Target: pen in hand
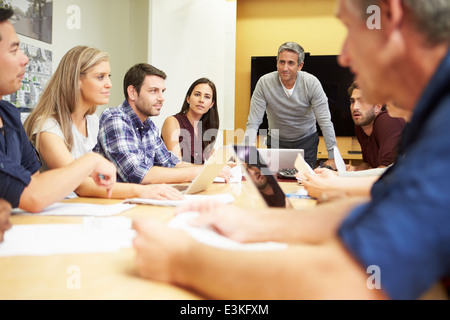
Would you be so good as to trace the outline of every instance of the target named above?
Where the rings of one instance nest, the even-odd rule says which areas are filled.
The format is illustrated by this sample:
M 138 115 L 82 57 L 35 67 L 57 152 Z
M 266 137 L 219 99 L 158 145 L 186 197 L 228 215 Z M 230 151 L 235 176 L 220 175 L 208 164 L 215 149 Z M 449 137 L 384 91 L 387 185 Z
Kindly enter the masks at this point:
M 106 185 L 110 184 L 107 180 L 106 182 L 106 178 L 104 174 L 99 173 L 98 176 L 98 180 L 99 178 L 100 185 Z M 108 188 L 106 188 L 107 192 L 107 197 L 110 198 L 111 198 L 112 194 L 112 187 Z

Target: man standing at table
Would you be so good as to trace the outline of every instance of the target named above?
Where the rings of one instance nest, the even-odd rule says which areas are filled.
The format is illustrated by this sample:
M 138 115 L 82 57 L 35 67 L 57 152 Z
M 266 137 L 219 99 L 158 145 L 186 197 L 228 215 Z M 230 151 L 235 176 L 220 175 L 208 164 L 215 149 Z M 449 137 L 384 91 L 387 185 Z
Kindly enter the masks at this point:
M 113 164 L 97 154 L 91 153 L 80 158 L 63 168 L 53 170 L 40 174 L 39 170 L 41 166 L 37 153 L 28 138 L 23 127 L 17 108 L 8 102 L 0 100 L 0 197 L 10 203 L 13 208 L 17 207 L 32 212 L 38 212 L 53 203 L 61 200 L 76 188 L 87 176 L 92 176 L 97 184 L 106 188 L 109 195 L 116 180 L 116 170 Z M 26 65 L 30 59 L 19 49 L 19 41 L 13 26 L 8 20 L 15 13 L 9 8 L 0 6 L 0 97 L 16 92 L 21 87 Z
M 148 221 L 134 224 L 138 234 L 134 241 L 137 252 L 137 269 L 142 276 L 179 285 L 216 299 L 417 299 L 450 275 L 450 216 L 448 206 L 450 171 L 450 139 L 448 132 L 450 111 L 450 1 L 434 0 L 338 0 L 338 16 L 348 31 L 339 60 L 342 66 L 352 68 L 366 100 L 376 104 L 394 100 L 397 107 L 414 111 L 411 121 L 400 142 L 400 154 L 395 163 L 373 186 L 371 199 L 346 199 L 299 212 L 294 210 L 280 209 L 264 212 L 250 212 L 228 206 L 212 205 L 208 202 L 190 203 L 177 211 L 203 211 L 198 220 L 190 222 L 190 226 L 206 226 L 238 241 L 247 242 L 275 241 L 291 243 L 287 249 L 257 252 L 223 250 L 199 243 L 185 233 Z M 370 14 L 368 8 L 374 9 L 375 4 L 381 28 L 369 28 Z
M 303 48 L 295 42 L 286 42 L 279 47 L 277 58 L 277 70 L 261 77 L 258 81 L 252 96 L 249 114 L 243 143 L 254 144 L 256 139 L 258 129 L 266 111 L 269 128 L 267 143 L 267 148 L 296 149 L 304 149 L 305 159 L 312 168 L 316 167 L 319 138 L 317 131 L 316 122 L 318 123 L 322 131 L 329 158 L 324 164 L 335 168 L 333 147 L 337 145 L 335 133 L 328 104 L 328 99 L 318 79 L 314 76 L 301 70 L 304 64 L 305 53 Z

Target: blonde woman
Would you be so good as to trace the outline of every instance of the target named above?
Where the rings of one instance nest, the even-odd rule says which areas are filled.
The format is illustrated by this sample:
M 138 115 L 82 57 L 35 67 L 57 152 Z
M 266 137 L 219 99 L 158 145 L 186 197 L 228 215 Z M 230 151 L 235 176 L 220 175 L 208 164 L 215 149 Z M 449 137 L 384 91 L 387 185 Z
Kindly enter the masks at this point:
M 92 151 L 97 141 L 98 127 L 98 118 L 94 113 L 98 105 L 104 105 L 108 103 L 112 84 L 110 79 L 111 73 L 108 54 L 95 48 L 84 46 L 77 46 L 68 51 L 62 59 L 58 67 L 45 89 L 37 105 L 25 122 L 26 133 L 40 154 L 43 164 L 43 170 L 63 167 L 85 154 Z M 145 185 L 122 183 L 117 183 L 112 190 L 112 198 L 126 198 L 133 197 L 163 199 L 179 199 L 183 196 L 174 188 L 164 185 Z M 105 191 L 94 183 L 93 178 L 86 178 L 75 191 L 78 196 L 93 197 L 106 197 Z

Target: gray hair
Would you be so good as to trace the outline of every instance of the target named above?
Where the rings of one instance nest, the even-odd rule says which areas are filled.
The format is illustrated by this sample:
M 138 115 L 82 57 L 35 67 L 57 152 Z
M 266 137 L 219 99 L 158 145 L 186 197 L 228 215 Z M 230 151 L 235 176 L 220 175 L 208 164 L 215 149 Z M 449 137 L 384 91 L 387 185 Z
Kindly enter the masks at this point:
M 411 15 L 416 29 L 427 37 L 429 43 L 433 44 L 446 43 L 450 43 L 450 0 L 402 0 L 402 2 Z M 360 4 L 362 11 L 362 18 L 367 17 L 366 9 L 371 5 L 379 5 L 382 0 L 358 0 L 351 2 Z
M 286 51 L 288 51 L 293 52 L 298 54 L 298 63 L 299 65 L 303 63 L 304 62 L 305 54 L 303 47 L 302 47 L 298 44 L 294 42 L 286 42 L 279 47 L 277 58 L 278 59 L 281 52 Z

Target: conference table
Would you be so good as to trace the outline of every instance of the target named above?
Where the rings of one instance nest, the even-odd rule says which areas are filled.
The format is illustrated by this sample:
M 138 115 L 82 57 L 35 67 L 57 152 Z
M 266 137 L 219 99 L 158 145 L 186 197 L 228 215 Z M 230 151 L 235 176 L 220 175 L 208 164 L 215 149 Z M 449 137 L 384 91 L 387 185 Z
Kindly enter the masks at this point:
M 205 298 L 193 292 L 173 285 L 147 280 L 138 276 L 135 267 L 135 254 L 132 246 L 115 252 L 75 253 L 39 256 L 29 255 L 0 257 L 0 300 L 33 300 L 38 299 L 61 300 L 91 300 L 101 299 L 126 300 L 130 299 L 137 300 L 200 300 Z M 152 218 L 167 222 L 174 217 L 175 207 L 170 207 L 147 205 L 138 205 L 118 215 L 132 219 L 141 218 Z M 12 226 L 42 224 L 80 224 L 84 218 L 80 216 L 47 216 L 35 214 L 31 215 L 11 215 Z M 242 184 L 249 183 L 244 181 L 238 184 L 213 183 L 203 194 L 231 193 L 236 197 L 233 205 L 247 207 L 250 211 L 248 196 L 242 192 Z M 101 204 L 111 204 L 120 203 L 124 200 L 88 198 L 76 198 L 61 201 L 66 202 Z M 309 199 L 297 199 L 291 198 L 292 207 L 300 209 L 315 206 L 315 200 Z M 297 182 L 280 182 L 281 187 L 285 193 L 296 191 L 302 188 Z M 80 282 L 75 286 L 71 285 L 71 278 L 76 274 Z

